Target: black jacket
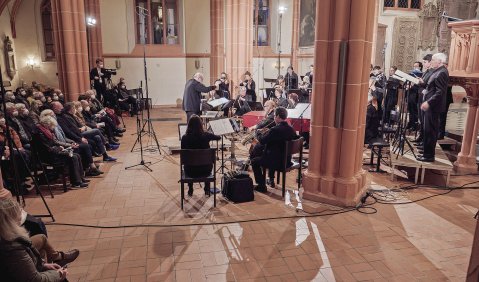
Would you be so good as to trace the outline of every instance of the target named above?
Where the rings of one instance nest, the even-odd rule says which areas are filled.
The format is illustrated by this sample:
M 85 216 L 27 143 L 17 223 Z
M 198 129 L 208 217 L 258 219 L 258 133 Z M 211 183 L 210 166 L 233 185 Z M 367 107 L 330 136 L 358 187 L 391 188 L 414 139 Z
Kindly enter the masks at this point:
M 92 80 L 94 81 L 94 85 L 93 85 L 95 89 L 102 88 L 100 89 L 106 88 L 106 80 L 104 76 L 106 71 L 105 68 L 101 68 L 101 71 L 102 75 L 99 75 L 98 70 L 96 67 L 90 70 L 90 80 Z M 95 79 L 95 77 L 99 77 L 101 79 Z
M 267 146 L 264 150 L 261 162 L 263 166 L 272 169 L 278 170 L 282 168 L 283 161 L 285 152 L 285 142 L 293 140 L 298 137 L 294 129 L 285 121 L 284 121 L 271 128 L 265 135 L 258 136 L 258 140 L 261 144 Z M 287 156 L 288 167 L 291 162 L 291 156 Z
M 82 135 L 78 124 L 74 118 L 74 117 L 68 114 L 64 113 L 57 115 L 57 121 L 59 125 L 65 133 L 66 137 L 74 141 L 79 144 L 82 142 Z
M 182 107 L 184 111 L 199 112 L 200 110 L 201 100 L 202 96 L 201 93 L 207 93 L 215 89 L 215 86 L 206 87 L 206 86 L 194 79 L 190 79 L 186 84 L 185 87 L 183 99 L 183 105 Z
M 181 140 L 181 149 L 206 149 L 210 148 L 209 142 L 215 140 L 220 140 L 221 137 L 208 132 L 205 132 L 201 135 L 185 134 Z M 211 164 L 206 166 L 185 166 L 185 172 L 188 176 L 192 177 L 196 177 L 207 176 L 210 174 L 213 167 Z
M 430 107 L 429 110 L 435 113 L 442 113 L 446 111 L 447 94 L 447 90 L 449 79 L 449 74 L 447 69 L 443 65 L 432 72 L 431 76 L 429 77 L 424 98 L 424 101 L 427 101 Z
M 365 144 L 369 144 L 372 140 L 373 139 L 378 137 L 379 133 L 379 125 L 380 127 L 379 119 L 380 121 L 379 115 L 379 111 L 372 104 L 368 104 L 367 109 L 366 121 L 365 132 L 365 138 L 364 142 Z
M 292 75 L 291 75 L 288 73 L 287 72 L 284 78 L 285 84 L 288 90 L 289 89 L 298 89 L 298 75 L 293 71 Z

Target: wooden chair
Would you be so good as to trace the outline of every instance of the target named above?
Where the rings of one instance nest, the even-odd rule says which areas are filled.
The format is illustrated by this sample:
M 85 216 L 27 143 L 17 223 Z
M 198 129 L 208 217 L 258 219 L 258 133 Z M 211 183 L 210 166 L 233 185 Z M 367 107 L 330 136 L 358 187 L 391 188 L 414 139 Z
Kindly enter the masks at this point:
M 182 149 L 180 152 L 180 175 L 181 177 L 179 182 L 181 183 L 181 208 L 183 211 L 184 193 L 184 184 L 187 183 L 213 182 L 213 189 L 217 188 L 216 187 L 216 149 Z M 206 165 L 213 165 L 212 173 L 208 176 L 202 177 L 191 177 L 187 176 L 184 170 L 184 166 L 204 166 Z M 216 207 L 216 193 L 214 193 L 214 207 Z
M 303 146 L 304 138 L 300 136 L 300 138 L 293 140 L 285 142 L 285 152 L 282 164 L 281 165 L 281 169 L 277 171 L 277 182 L 279 185 L 279 179 L 282 172 L 282 197 L 285 198 L 286 182 L 286 174 L 291 171 L 298 170 L 298 190 L 300 189 L 301 185 L 302 162 L 303 160 Z M 288 166 L 288 156 L 296 155 L 294 154 L 299 154 L 299 158 L 298 162 L 291 161 L 294 163 L 290 166 Z

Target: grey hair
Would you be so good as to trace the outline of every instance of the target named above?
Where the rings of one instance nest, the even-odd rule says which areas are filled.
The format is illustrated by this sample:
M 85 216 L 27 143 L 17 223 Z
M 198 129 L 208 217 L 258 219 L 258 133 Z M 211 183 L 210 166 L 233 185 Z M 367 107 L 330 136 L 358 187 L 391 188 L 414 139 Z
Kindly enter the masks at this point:
M 196 80 L 201 79 L 199 78 L 204 79 L 204 75 L 202 73 L 198 72 L 194 74 L 193 78 Z
M 445 64 L 447 63 L 447 59 L 448 59 L 447 55 L 443 53 L 437 53 L 432 56 L 432 59 L 437 59 L 441 64 Z
M 5 104 L 6 108 L 6 109 L 10 109 L 15 108 L 15 104 L 10 102 L 8 102 Z
M 55 115 L 53 111 L 50 109 L 47 109 L 43 110 L 40 114 L 40 119 L 48 116 L 53 116 Z
M 21 217 L 21 208 L 17 202 L 10 198 L 5 198 L 0 200 L 0 240 L 10 241 L 14 241 L 15 239 L 20 238 L 28 239 L 29 235 L 26 229 L 20 226 L 19 222 Z
M 18 110 L 26 108 L 26 106 L 22 103 L 17 103 L 16 105 L 15 103 L 15 108 Z
M 56 119 L 50 116 L 45 116 L 41 118 L 40 119 L 40 124 L 41 124 L 50 128 L 50 127 L 54 127 L 58 126 Z

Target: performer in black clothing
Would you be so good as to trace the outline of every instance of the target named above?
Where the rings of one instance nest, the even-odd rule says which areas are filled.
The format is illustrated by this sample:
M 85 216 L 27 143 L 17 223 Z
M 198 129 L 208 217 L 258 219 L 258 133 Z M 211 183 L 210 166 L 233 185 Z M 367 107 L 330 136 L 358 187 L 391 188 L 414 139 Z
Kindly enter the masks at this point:
M 287 90 L 296 89 L 298 89 L 298 76 L 294 71 L 292 66 L 289 66 L 287 70 L 287 72 L 284 78 L 286 87 Z
M 386 80 L 385 76 L 381 70 L 381 66 L 374 66 L 372 76 L 370 76 L 370 89 L 372 93 L 373 96 L 376 96 L 378 104 L 379 118 L 380 119 L 381 119 L 383 112 L 383 108 L 382 108 L 384 93 L 385 92 Z
M 193 114 L 201 115 L 201 111 L 200 107 L 201 103 L 202 95 L 201 93 L 207 93 L 213 90 L 217 90 L 216 86 L 212 86 L 206 87 L 203 83 L 204 77 L 202 73 L 197 73 L 186 83 L 183 98 L 183 102 L 182 109 L 186 112 L 187 118 L 187 122 Z
M 386 83 L 386 95 L 384 103 L 385 110 L 384 113 L 384 122 L 387 124 L 391 124 L 390 117 L 390 115 L 391 111 L 395 109 L 398 101 L 398 90 L 400 87 L 400 81 L 397 79 L 393 78 L 393 76 L 398 67 L 394 66 L 390 68 L 389 75 L 390 75 Z
M 286 108 L 288 108 L 289 104 L 287 99 L 283 96 L 283 92 L 281 88 L 280 87 L 276 87 L 278 88 L 275 88 L 275 92 L 274 93 L 275 97 L 274 99 L 277 105 Z
M 233 104 L 233 109 L 235 109 L 234 115 L 237 116 L 241 116 L 245 114 L 246 113 L 251 111 L 251 109 L 248 103 L 248 102 L 252 101 L 252 97 L 247 95 L 247 91 L 245 86 L 241 86 L 239 89 L 239 93 L 236 99 Z
M 415 141 L 416 142 L 420 144 L 422 144 L 423 141 L 424 127 L 423 128 L 424 120 L 423 111 L 420 110 L 421 106 L 424 101 L 424 93 L 425 89 L 427 86 L 428 81 L 433 71 L 432 67 L 431 69 L 431 64 L 432 54 L 427 54 L 423 59 L 423 66 L 425 69 L 423 75 L 420 80 L 420 83 L 418 84 L 419 90 L 418 105 L 417 103 L 419 118 L 419 130 L 418 128 L 419 135 Z
M 314 66 L 315 65 L 310 65 L 310 71 L 305 74 L 305 76 L 308 76 L 309 78 L 309 82 L 312 86 L 313 82 Z
M 423 155 L 418 157 L 419 161 L 433 162 L 435 159 L 435 149 L 439 131 L 439 118 L 440 114 L 445 112 L 446 108 L 446 104 L 447 88 L 449 80 L 449 74 L 447 69 L 444 65 L 447 60 L 447 56 L 442 53 L 437 53 L 432 56 L 431 67 L 434 69 L 428 80 L 426 88 L 424 92 L 424 101 L 421 106 L 421 110 L 423 111 L 424 119 L 424 146 Z
M 410 87 L 408 94 L 407 101 L 407 108 L 409 115 L 408 123 L 406 129 L 416 130 L 418 127 L 418 102 L 420 90 L 418 85 L 415 84 Z M 422 62 L 415 62 L 413 66 L 413 70 L 410 74 L 415 77 L 422 77 L 423 73 L 421 72 L 423 67 Z
M 244 75 L 244 80 L 241 84 L 240 82 L 240 86 L 245 86 L 246 88 L 246 94 L 251 97 L 251 101 L 257 102 L 257 98 L 255 90 L 256 89 L 255 82 L 252 77 L 250 72 L 248 71 L 246 71 Z
M 265 102 L 264 107 L 265 114 L 264 119 L 254 126 L 250 127 L 249 130 L 252 131 L 265 128 L 271 128 L 275 126 L 274 119 L 274 110 L 276 109 L 277 105 L 273 100 L 269 100 Z
M 263 178 L 263 169 L 269 169 L 269 178 L 274 177 L 274 171 L 280 169 L 285 153 L 284 148 L 285 142 L 298 138 L 295 131 L 286 121 L 288 112 L 284 107 L 279 107 L 275 109 L 274 115 L 275 126 L 266 133 L 259 133 L 258 140 L 261 145 L 264 146 L 263 153 L 261 156 L 251 159 L 251 164 L 253 169 L 255 180 L 258 185 L 254 188 L 259 192 L 267 192 L 264 176 Z M 291 156 L 287 156 L 288 163 L 291 164 Z
M 223 98 L 231 99 L 231 97 L 229 87 L 229 82 L 227 74 L 224 72 L 222 72 L 220 77 L 220 81 L 219 88 L 220 89 L 216 90 L 216 94 L 220 97 L 225 97 Z
M 96 67 L 90 70 L 90 80 L 93 84 L 93 86 L 96 91 L 99 100 L 103 102 L 103 95 L 105 94 L 106 90 L 106 83 L 107 77 L 105 76 L 106 72 L 104 65 L 102 60 L 98 58 L 96 61 Z
M 446 126 L 447 116 L 450 104 L 453 103 L 452 86 L 448 86 L 447 88 L 446 103 L 446 108 L 444 112 L 440 114 L 440 124 L 439 131 L 438 140 L 440 140 L 444 139 L 446 131 L 445 128 Z M 445 64 L 446 69 L 448 65 L 449 64 Z
M 221 137 L 205 131 L 203 130 L 203 126 L 200 117 L 196 115 L 192 115 L 189 120 L 187 128 L 185 135 L 181 139 L 181 149 L 206 149 L 210 148 L 209 142 L 215 140 L 220 140 Z M 210 175 L 212 171 L 213 165 L 209 165 L 207 166 L 185 166 L 184 168 L 186 176 L 193 177 L 204 177 Z M 210 196 L 210 183 L 205 183 L 204 191 L 206 195 Z M 189 189 L 187 194 L 191 197 L 193 194 L 193 183 L 188 183 Z
M 369 144 L 373 139 L 378 137 L 379 135 L 379 129 L 380 125 L 379 120 L 380 120 L 379 115 L 377 97 L 373 95 L 367 106 L 366 124 L 365 129 L 365 138 L 364 142 L 365 144 Z

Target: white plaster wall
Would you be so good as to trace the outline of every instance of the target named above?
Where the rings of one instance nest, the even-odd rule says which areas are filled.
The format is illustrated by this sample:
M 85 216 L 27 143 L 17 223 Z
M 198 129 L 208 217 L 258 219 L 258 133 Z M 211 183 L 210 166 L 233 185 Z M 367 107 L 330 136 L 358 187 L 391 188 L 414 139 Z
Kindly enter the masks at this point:
M 134 5 L 132 0 L 102 0 L 100 3 L 101 25 L 103 52 L 106 53 L 111 53 L 122 54 L 129 53 L 134 47 L 135 40 L 134 11 L 135 13 Z
M 16 16 L 16 38 L 12 40 L 15 53 L 17 74 L 12 82 L 14 88 L 18 86 L 23 82 L 30 84 L 34 81 L 54 87 L 58 87 L 57 66 L 56 60 L 48 62 L 44 60 L 43 34 L 41 28 L 37 28 L 41 23 L 39 6 L 41 1 L 39 0 L 23 1 Z M 0 43 L 2 50 L 2 70 L 4 69 L 3 42 L 4 36 L 7 35 L 11 38 L 11 31 L 9 10 L 11 10 L 11 3 L 10 6 L 4 10 L 0 18 L 0 35 L 3 41 Z M 37 65 L 32 69 L 27 63 L 28 58 L 33 58 Z M 7 77 L 4 74 L 4 81 Z
M 186 78 L 187 80 L 193 77 L 193 75 L 197 72 L 202 72 L 204 76 L 204 81 L 207 85 L 210 80 L 210 59 L 208 58 L 202 57 L 200 58 L 187 58 L 186 61 Z M 199 63 L 199 67 L 197 69 L 196 66 L 196 61 L 200 62 Z M 213 78 L 215 79 L 219 78 L 220 73 L 219 75 L 218 73 L 217 76 Z
M 13 90 L 18 84 L 18 74 L 15 75 L 13 80 L 10 79 L 7 75 L 5 64 L 5 57 L 3 52 L 4 48 L 4 42 L 3 42 L 6 36 L 11 37 L 9 38 L 13 41 L 11 33 L 10 24 L 10 18 L 7 10 L 6 7 L 2 13 L 1 12 L 0 19 L 0 51 L 1 49 L 0 56 L 0 66 L 2 74 L 3 80 L 4 81 L 11 81 Z M 14 41 L 13 43 L 13 47 L 15 51 L 16 50 L 16 46 Z M 15 61 L 16 65 L 18 61 L 18 58 L 16 58 L 16 63 Z
M 147 58 L 148 88 L 150 97 L 153 105 L 177 105 L 177 98 L 182 98 L 183 94 L 184 85 L 186 81 L 186 62 L 185 58 Z M 116 83 L 120 77 L 124 77 L 129 88 L 136 88 L 140 86 L 140 81 L 143 81 L 143 86 L 145 86 L 144 65 L 142 58 L 119 58 L 122 67 L 117 70 L 117 76 L 113 79 Z M 116 59 L 108 58 L 104 60 L 106 68 L 114 68 Z

